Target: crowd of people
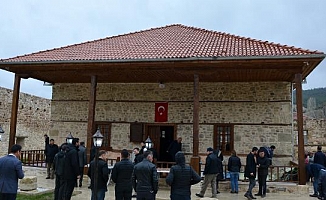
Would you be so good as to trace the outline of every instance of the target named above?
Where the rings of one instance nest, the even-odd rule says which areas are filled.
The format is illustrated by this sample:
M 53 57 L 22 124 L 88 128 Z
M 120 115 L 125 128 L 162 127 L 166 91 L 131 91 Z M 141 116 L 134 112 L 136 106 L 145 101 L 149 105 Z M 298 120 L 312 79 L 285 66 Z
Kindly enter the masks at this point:
M 112 170 L 112 180 L 115 184 L 115 198 L 124 200 L 136 197 L 137 199 L 154 200 L 158 191 L 158 174 L 155 162 L 155 157 L 153 151 L 147 149 L 144 142 L 142 142 L 141 148 L 136 147 L 133 149 L 134 157 L 133 161 L 130 160 L 130 154 L 127 149 L 123 149 L 120 154 L 122 160 L 116 163 Z M 71 143 L 64 143 L 59 147 L 55 144 L 53 139 L 49 139 L 45 134 L 45 150 L 47 169 L 47 175 L 46 179 L 55 179 L 55 190 L 54 192 L 55 200 L 70 200 L 75 187 L 82 186 L 84 166 L 88 164 L 87 160 L 85 142 L 79 142 L 79 138 L 73 138 Z M 186 164 L 184 153 L 181 151 L 181 143 L 182 139 L 178 138 L 177 140 L 173 141 L 167 151 L 174 154 L 175 165 L 172 166 L 166 178 L 166 183 L 171 186 L 170 197 L 173 200 L 186 199 L 191 199 L 191 185 L 199 183 L 202 179 L 192 167 Z M 266 181 L 268 174 L 268 169 L 272 164 L 272 159 L 274 154 L 275 146 L 267 147 L 253 147 L 250 153 L 247 155 L 244 176 L 248 178 L 249 182 L 248 189 L 244 195 L 248 200 L 255 199 L 258 195 L 263 199 L 266 195 Z M 18 179 L 22 179 L 24 175 L 22 168 L 22 164 L 19 158 L 21 150 L 21 145 L 13 145 L 10 155 L 0 158 L 0 199 L 16 199 L 18 184 Z M 210 184 L 212 194 L 211 198 L 216 198 L 220 192 L 218 190 L 219 181 L 226 178 L 223 172 L 223 155 L 221 151 L 208 147 L 205 165 L 203 172 L 204 178 L 199 192 L 194 195 L 203 198 L 207 188 Z M 93 159 L 95 156 L 90 160 L 87 176 L 90 178 L 91 200 L 104 200 L 107 189 L 110 171 L 107 164 L 108 158 L 106 151 L 100 150 L 98 153 L 98 159 Z M 316 154 L 306 153 L 307 182 L 312 178 L 314 193 L 309 196 L 324 199 L 326 194 L 326 156 L 322 151 L 322 147 L 318 145 Z M 240 170 L 242 165 L 241 160 L 233 149 L 228 160 L 227 168 L 230 181 L 231 193 L 235 194 L 239 193 L 239 188 L 238 183 Z M 259 185 L 258 193 L 253 195 L 252 191 L 256 184 L 257 177 Z
M 320 199 L 325 199 L 326 197 L 326 157 L 324 153 L 322 152 L 322 148 L 323 147 L 319 146 L 317 148 L 317 152 L 314 153 L 310 152 L 306 152 L 305 157 L 306 169 L 307 181 L 312 180 L 314 193 L 309 196 L 312 197 L 316 197 Z

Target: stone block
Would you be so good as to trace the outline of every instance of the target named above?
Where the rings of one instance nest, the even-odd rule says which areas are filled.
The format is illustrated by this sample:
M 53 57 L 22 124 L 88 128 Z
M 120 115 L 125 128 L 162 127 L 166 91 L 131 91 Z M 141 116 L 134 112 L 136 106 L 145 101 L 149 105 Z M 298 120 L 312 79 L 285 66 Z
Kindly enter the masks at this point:
M 24 178 L 20 180 L 19 185 L 20 190 L 23 191 L 29 191 L 37 189 L 37 177 L 35 176 L 25 176 Z

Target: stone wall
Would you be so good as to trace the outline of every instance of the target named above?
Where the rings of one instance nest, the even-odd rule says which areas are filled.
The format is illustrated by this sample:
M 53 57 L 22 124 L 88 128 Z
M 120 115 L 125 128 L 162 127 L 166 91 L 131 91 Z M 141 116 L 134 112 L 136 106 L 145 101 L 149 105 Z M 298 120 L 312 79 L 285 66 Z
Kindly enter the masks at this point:
M 16 139 L 16 143 L 22 145 L 24 151 L 25 150 L 44 149 L 44 139 L 43 135 L 48 133 L 51 126 L 51 100 L 23 93 L 20 93 L 19 100 L 17 119 Z M 12 105 L 12 101 L 13 91 L 5 88 L 0 87 L 0 124 L 5 132 L 0 143 L 0 156 L 7 154 L 9 141 L 10 126 L 10 122 Z
M 313 119 L 305 118 L 304 121 L 303 131 L 307 131 L 307 136 L 305 137 L 306 141 L 305 146 L 305 150 L 308 152 L 316 152 L 317 150 L 317 146 L 320 145 L 322 146 L 322 149 L 325 153 L 326 149 L 326 120 L 324 119 Z M 297 132 L 295 132 L 294 136 L 295 146 L 295 159 L 297 159 L 297 150 L 298 152 L 297 145 Z M 295 120 L 294 127 L 295 131 L 298 131 L 297 130 L 297 124 Z
M 269 82 L 254 82 L 252 83 L 200 83 L 199 89 L 200 103 L 200 123 L 199 138 L 200 142 L 199 151 L 204 157 L 207 146 L 213 146 L 213 136 L 214 124 L 219 123 L 234 124 L 235 150 L 240 154 L 246 155 L 253 146 L 275 145 L 277 149 L 275 153 L 285 157 L 288 162 L 293 154 L 292 118 L 291 103 L 291 84 L 284 82 L 275 83 Z M 177 134 L 183 137 L 183 145 L 186 153 L 192 154 L 193 87 L 193 83 L 166 83 L 164 88 L 159 88 L 157 84 L 98 84 L 95 120 L 99 122 L 111 122 L 111 147 L 116 150 L 123 148 L 131 149 L 139 144 L 129 142 L 129 122 L 154 123 L 154 114 L 155 102 L 161 102 L 165 101 L 169 103 L 168 123 L 177 125 Z M 51 116 L 54 124 L 50 131 L 50 136 L 57 137 L 58 143 L 63 142 L 69 132 L 82 140 L 86 140 L 88 107 L 90 84 L 54 84 L 53 89 L 53 96 Z

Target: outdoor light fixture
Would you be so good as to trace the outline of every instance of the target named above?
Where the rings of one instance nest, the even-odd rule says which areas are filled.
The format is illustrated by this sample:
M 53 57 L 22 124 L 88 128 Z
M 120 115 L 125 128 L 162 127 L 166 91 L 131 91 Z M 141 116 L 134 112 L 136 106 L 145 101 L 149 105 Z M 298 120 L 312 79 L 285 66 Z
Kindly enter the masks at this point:
M 4 134 L 4 130 L 2 128 L 0 124 L 0 141 L 2 141 L 2 134 Z
M 93 143 L 95 147 L 101 147 L 102 145 L 103 139 L 103 135 L 101 133 L 99 127 L 96 132 L 92 137 L 93 137 Z
M 159 83 L 159 88 L 163 89 L 164 87 L 165 89 L 165 84 L 162 82 Z
M 72 144 L 73 138 L 72 133 L 71 135 L 71 131 L 66 138 L 66 143 L 71 144 Z
M 152 148 L 153 144 L 149 136 L 148 137 L 145 142 L 145 145 L 148 150 L 151 148 Z
M 93 140 L 94 147 L 96 148 L 95 161 L 95 165 L 94 182 L 94 187 L 92 191 L 95 198 L 95 199 L 99 199 L 97 198 L 98 188 L 98 169 L 99 153 L 99 149 L 102 145 L 103 140 L 103 136 L 100 131 L 100 128 L 98 128 L 95 134 L 92 136 Z

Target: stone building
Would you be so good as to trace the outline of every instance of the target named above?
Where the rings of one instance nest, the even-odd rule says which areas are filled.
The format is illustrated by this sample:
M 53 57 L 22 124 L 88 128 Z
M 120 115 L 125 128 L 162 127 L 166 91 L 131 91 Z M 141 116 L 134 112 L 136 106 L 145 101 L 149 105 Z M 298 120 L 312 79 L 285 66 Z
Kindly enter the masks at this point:
M 20 93 L 19 98 L 19 104 L 17 120 L 17 124 L 15 141 L 14 143 L 20 144 L 23 148 L 23 150 L 35 150 L 44 149 L 44 139 L 43 135 L 48 133 L 51 126 L 51 100 L 27 94 L 23 93 Z M 2 136 L 2 140 L 0 143 L 0 156 L 4 155 L 8 153 L 8 149 L 10 128 L 10 123 L 13 91 L 12 90 L 0 87 L 0 124 L 2 128 L 5 132 Z
M 99 127 L 104 137 L 104 148 L 113 152 L 118 152 L 123 148 L 131 149 L 147 138 L 151 138 L 159 155 L 159 160 L 167 160 L 166 147 L 178 136 L 182 136 L 184 149 L 193 167 L 198 168 L 199 156 L 205 156 L 207 147 L 220 148 L 228 156 L 231 150 L 236 150 L 240 156 L 245 156 L 253 146 L 275 145 L 277 149 L 276 154 L 279 163 L 285 163 L 292 159 L 294 152 L 292 109 L 292 91 L 294 87 L 298 90 L 297 95 L 298 108 L 302 99 L 302 82 L 326 56 L 323 52 L 313 51 L 217 32 L 177 24 L 83 43 L 2 60 L 0 62 L 0 68 L 15 73 L 15 83 L 20 83 L 20 79 L 31 77 L 54 84 L 51 105 L 51 117 L 53 124 L 49 132 L 51 137 L 56 137 L 58 141 L 63 142 L 68 133 L 87 141 L 89 147 L 92 143 L 92 136 Z M 298 110 L 298 117 L 302 118 L 302 111 Z

